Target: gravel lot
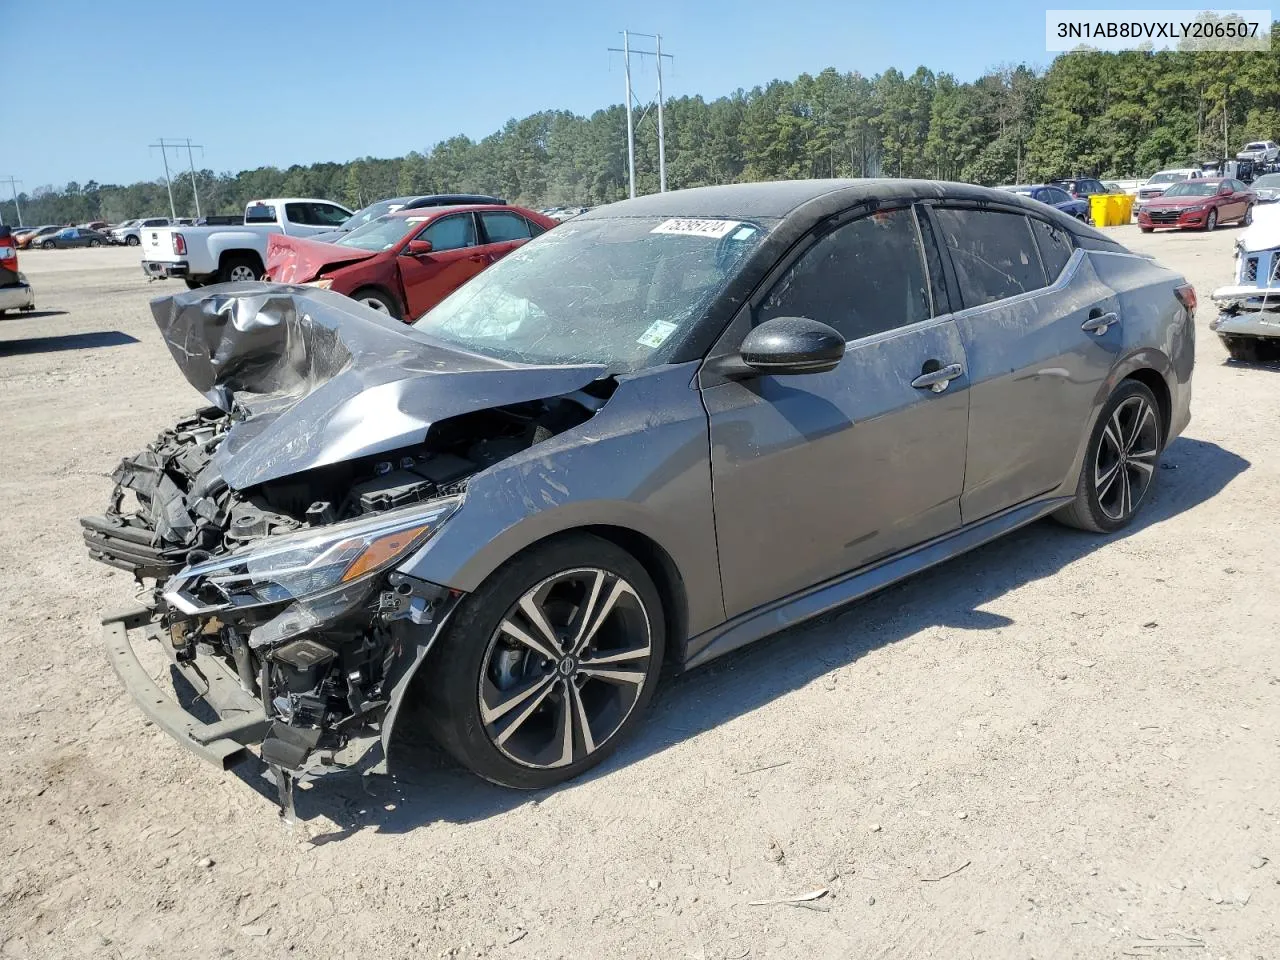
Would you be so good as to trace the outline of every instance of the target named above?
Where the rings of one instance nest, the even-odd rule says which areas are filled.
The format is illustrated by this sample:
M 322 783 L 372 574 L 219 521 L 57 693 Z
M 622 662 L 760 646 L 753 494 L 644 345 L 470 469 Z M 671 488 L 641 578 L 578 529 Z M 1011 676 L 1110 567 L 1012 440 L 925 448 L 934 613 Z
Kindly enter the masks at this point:
M 642 733 L 597 772 L 560 790 L 528 795 L 491 788 L 426 750 L 408 751 L 397 779 L 337 773 L 298 793 L 298 826 L 279 821 L 272 789 L 253 764 L 227 774 L 197 761 L 148 724 L 120 689 L 100 647 L 98 615 L 131 602 L 130 579 L 86 558 L 76 517 L 103 509 L 113 465 L 199 401 L 170 360 L 147 311 L 147 298 L 181 288 L 144 281 L 135 249 L 23 252 L 40 313 L 0 322 L 0 604 L 7 613 L 0 632 L 0 957 L 348 957 L 975 958 L 1275 958 L 1280 952 L 1280 572 L 1275 525 L 1280 503 L 1279 370 L 1231 365 L 1208 327 L 1207 292 L 1229 280 L 1234 227 L 1209 235 L 1142 235 L 1128 226 L 1113 233 L 1185 273 L 1201 293 L 1193 425 L 1171 448 L 1140 522 L 1122 536 L 1096 538 L 1043 521 L 817 624 L 794 630 L 662 687 Z M 805 906 L 750 904 L 825 888 L 830 894 Z

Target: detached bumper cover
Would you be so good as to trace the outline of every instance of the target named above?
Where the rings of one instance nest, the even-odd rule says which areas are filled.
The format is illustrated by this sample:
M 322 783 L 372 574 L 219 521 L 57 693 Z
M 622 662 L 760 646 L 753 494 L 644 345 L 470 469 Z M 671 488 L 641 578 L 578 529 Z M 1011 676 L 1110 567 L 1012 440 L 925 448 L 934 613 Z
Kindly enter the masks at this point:
M 238 676 L 216 657 L 199 653 L 192 662 L 171 661 L 199 696 L 221 718 L 216 723 L 203 723 L 156 684 L 139 662 L 132 646 L 134 638 L 158 640 L 163 649 L 172 649 L 160 632 L 153 609 L 140 607 L 103 617 L 103 639 L 111 665 L 127 691 L 148 718 L 192 753 L 225 769 L 244 759 L 247 745 L 261 742 L 269 726 L 261 703 L 241 687 Z
M 1255 310 L 1221 314 L 1209 323 L 1210 329 L 1224 337 L 1251 337 L 1280 338 L 1280 303 L 1275 310 Z

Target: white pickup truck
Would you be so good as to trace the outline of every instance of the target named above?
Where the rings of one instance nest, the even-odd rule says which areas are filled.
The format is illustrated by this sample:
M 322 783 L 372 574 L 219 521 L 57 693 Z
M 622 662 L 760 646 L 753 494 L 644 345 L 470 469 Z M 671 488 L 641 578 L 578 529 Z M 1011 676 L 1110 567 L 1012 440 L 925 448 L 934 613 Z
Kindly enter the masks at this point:
M 269 235 L 276 234 L 304 237 L 331 230 L 352 216 L 352 211 L 326 200 L 302 198 L 275 198 L 252 201 L 245 207 L 244 226 L 192 226 L 149 228 L 141 231 L 143 259 L 141 264 L 144 274 L 151 279 L 180 278 L 191 288 L 213 283 L 259 279 L 263 276 Z

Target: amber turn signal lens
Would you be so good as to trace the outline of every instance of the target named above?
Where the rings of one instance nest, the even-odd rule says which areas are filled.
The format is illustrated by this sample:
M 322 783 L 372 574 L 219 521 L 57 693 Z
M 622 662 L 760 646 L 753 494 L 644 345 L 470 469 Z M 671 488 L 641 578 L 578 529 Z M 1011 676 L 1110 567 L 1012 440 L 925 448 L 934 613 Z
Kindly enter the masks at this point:
M 370 542 L 342 576 L 342 582 L 351 582 L 383 566 L 405 551 L 431 527 L 427 523 L 384 535 Z

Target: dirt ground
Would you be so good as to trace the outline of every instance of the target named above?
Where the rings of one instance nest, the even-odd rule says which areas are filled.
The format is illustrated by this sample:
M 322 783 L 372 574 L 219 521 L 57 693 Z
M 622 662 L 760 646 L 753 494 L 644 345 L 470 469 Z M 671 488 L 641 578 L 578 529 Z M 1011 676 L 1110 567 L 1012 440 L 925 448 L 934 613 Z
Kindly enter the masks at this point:
M 1192 426 L 1170 449 L 1140 521 L 1122 536 L 1093 537 L 1043 521 L 826 620 L 789 632 L 663 686 L 640 734 L 593 776 L 532 796 L 490 787 L 427 751 L 408 752 L 397 779 L 337 773 L 299 793 L 297 827 L 280 822 L 271 789 L 256 764 L 226 773 L 198 761 L 149 724 L 121 690 L 100 645 L 98 615 L 132 601 L 130 578 L 87 559 L 76 517 L 103 509 L 114 464 L 201 400 L 180 377 L 152 325 L 147 300 L 176 287 L 145 282 L 130 249 L 22 253 L 41 312 L 0 323 L 0 824 L 0 957 L 202 957 L 818 958 L 1274 958 L 1280 955 L 1280 571 L 1275 522 L 1280 509 L 1280 369 L 1231 365 L 1208 325 L 1207 292 L 1230 279 L 1233 228 L 1210 235 L 1142 235 L 1128 226 L 1115 235 L 1188 275 L 1202 295 Z M 805 905 L 752 903 L 825 889 L 830 893 Z

